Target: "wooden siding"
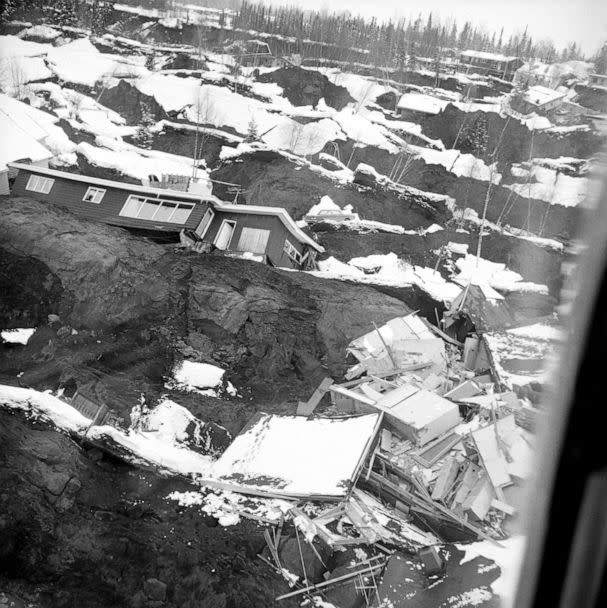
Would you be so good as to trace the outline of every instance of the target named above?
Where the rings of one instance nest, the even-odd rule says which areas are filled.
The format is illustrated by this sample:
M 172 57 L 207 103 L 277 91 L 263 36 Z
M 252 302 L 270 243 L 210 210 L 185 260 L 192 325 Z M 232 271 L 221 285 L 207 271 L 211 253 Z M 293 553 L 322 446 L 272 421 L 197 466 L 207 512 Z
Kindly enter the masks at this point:
M 230 251 L 235 251 L 244 227 L 270 230 L 271 232 L 265 254 L 274 265 L 286 267 L 294 267 L 298 266 L 284 252 L 284 243 L 287 238 L 301 255 L 307 247 L 292 235 L 277 216 L 226 212 L 215 209 L 215 215 L 203 240 L 213 243 L 223 220 L 236 221 L 236 225 L 229 248 Z
M 32 172 L 20 169 L 12 188 L 13 195 L 26 197 L 60 205 L 78 215 L 107 224 L 133 228 L 137 228 L 167 232 L 178 232 L 183 228 L 196 229 L 204 214 L 209 204 L 205 201 L 197 202 L 185 199 L 180 199 L 178 195 L 172 194 L 156 196 L 130 191 L 126 188 L 103 187 L 106 192 L 100 204 L 82 201 L 90 184 L 83 182 L 72 181 L 67 178 L 47 176 L 55 181 L 49 193 L 44 194 L 27 190 L 26 186 Z M 146 198 L 173 201 L 181 201 L 185 203 L 194 203 L 195 207 L 185 223 L 173 223 L 125 217 L 119 215 L 122 208 L 130 195 L 141 196 Z

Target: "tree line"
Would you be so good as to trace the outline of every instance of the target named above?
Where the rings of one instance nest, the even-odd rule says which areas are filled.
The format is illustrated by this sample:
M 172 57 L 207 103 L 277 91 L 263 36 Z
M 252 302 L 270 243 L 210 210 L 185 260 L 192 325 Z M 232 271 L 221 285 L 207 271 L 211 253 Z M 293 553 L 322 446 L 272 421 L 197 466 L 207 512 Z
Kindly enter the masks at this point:
M 376 65 L 397 66 L 404 57 L 416 56 L 433 58 L 446 52 L 471 49 L 521 57 L 526 60 L 536 58 L 549 63 L 584 58 L 575 41 L 559 51 L 550 40 L 535 40 L 525 27 L 524 32 L 505 35 L 504 30 L 490 32 L 476 26 L 469 21 L 459 24 L 454 20 L 447 22 L 441 21 L 431 13 L 424 17 L 420 14 L 416 18 L 381 21 L 374 17 L 370 19 L 344 12 L 308 11 L 292 6 L 272 6 L 244 0 L 234 20 L 234 27 L 246 30 L 253 30 L 274 35 L 329 44 L 368 52 L 369 62 Z

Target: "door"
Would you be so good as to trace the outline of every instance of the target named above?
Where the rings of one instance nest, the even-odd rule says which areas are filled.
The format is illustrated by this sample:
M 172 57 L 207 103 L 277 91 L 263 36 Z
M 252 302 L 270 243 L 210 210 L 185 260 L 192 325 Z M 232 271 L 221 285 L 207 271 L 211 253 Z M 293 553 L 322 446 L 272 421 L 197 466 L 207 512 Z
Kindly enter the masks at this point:
M 223 220 L 218 232 L 214 243 L 217 248 L 221 250 L 225 250 L 229 248 L 232 236 L 235 228 L 236 222 L 233 221 Z
M 205 214 L 195 232 L 202 239 L 205 235 L 215 215 L 213 209 L 208 208 L 205 213 Z

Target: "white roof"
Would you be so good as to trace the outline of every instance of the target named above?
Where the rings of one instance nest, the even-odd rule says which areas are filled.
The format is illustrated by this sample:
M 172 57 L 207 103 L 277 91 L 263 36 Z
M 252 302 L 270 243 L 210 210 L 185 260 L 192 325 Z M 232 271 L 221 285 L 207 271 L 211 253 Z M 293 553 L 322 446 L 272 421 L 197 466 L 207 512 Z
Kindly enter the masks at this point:
M 209 201 L 217 210 L 234 213 L 266 215 L 272 215 L 277 216 L 293 236 L 320 252 L 324 252 L 324 248 L 317 243 L 302 231 L 284 208 L 277 207 L 233 204 L 224 202 L 213 196 L 202 196 L 180 191 L 142 186 L 111 180 L 76 174 L 16 162 L 9 165 L 13 168 L 59 178 L 68 179 L 94 185 L 118 188 L 150 195 L 159 198 L 171 196 L 186 200 L 197 202 L 204 200 Z M 24 154 L 14 158 L 25 158 Z M 51 158 L 50 154 L 46 158 Z
M 398 103 L 398 108 L 427 113 L 428 114 L 438 114 L 451 102 L 428 95 L 415 93 L 405 93 L 400 99 Z
M 557 91 L 540 85 L 536 85 L 529 88 L 526 92 L 524 97 L 527 102 L 537 106 L 542 106 L 548 103 L 565 97 L 567 93 Z
M 475 58 L 498 61 L 513 61 L 519 58 L 515 56 L 506 56 L 502 54 L 499 54 L 488 52 L 472 50 L 460 51 L 460 56 L 466 57 Z
M 33 162 L 51 159 L 53 155 L 49 150 L 40 143 L 8 115 L 1 111 L 0 112 L 0 171 L 6 170 L 8 163 L 18 160 L 29 159 Z

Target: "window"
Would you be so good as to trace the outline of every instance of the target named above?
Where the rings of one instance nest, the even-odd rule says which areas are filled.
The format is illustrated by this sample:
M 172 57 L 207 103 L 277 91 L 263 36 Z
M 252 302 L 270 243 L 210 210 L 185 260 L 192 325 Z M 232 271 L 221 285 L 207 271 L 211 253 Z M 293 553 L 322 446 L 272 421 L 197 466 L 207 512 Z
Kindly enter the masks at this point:
M 212 209 L 208 208 L 205 213 L 205 214 L 196 230 L 196 232 L 200 238 L 204 237 L 215 215 L 214 211 Z
M 27 183 L 26 188 L 28 190 L 45 194 L 49 193 L 54 183 L 54 179 L 46 178 L 41 176 L 35 175 L 31 175 Z
M 301 255 L 289 240 L 285 240 L 284 248 L 283 249 L 287 256 L 297 263 L 301 263 Z
M 182 224 L 186 222 L 189 217 L 194 205 L 190 203 L 182 203 L 152 199 L 147 199 L 143 197 L 134 196 L 130 196 L 120 212 L 120 216 L 149 220 L 153 220 L 158 222 Z
M 94 187 L 89 187 L 82 201 L 100 204 L 107 190 Z
M 242 230 L 240 238 L 237 246 L 237 250 L 243 252 L 249 252 L 257 254 L 264 254 L 266 250 L 267 245 L 270 235 L 270 230 L 250 228 L 245 227 Z

